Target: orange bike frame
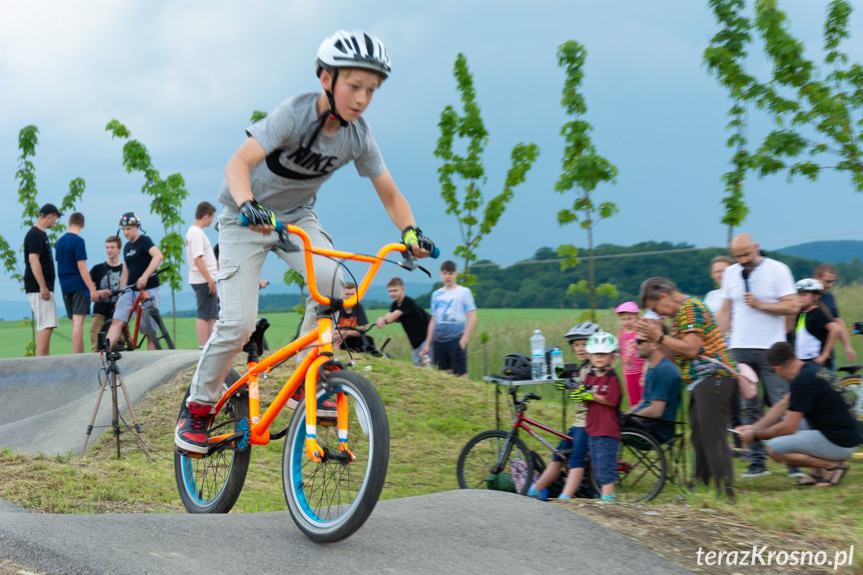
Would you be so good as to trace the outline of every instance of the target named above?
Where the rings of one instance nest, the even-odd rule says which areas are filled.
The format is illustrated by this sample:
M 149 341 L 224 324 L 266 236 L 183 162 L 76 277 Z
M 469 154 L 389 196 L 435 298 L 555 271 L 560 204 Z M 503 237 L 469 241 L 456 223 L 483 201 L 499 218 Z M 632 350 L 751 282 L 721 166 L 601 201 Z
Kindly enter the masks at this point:
M 329 317 L 318 318 L 318 327 L 257 363 L 249 363 L 247 373 L 225 391 L 213 411 L 218 414 L 229 397 L 244 385 L 248 385 L 250 414 L 251 444 L 266 445 L 270 440 L 270 426 L 288 400 L 304 381 L 305 385 L 307 452 L 310 458 L 319 461 L 314 452 L 317 445 L 314 441 L 316 432 L 317 388 L 318 373 L 321 365 L 330 360 L 332 352 L 333 322 Z M 356 295 L 343 302 L 344 307 L 353 307 L 360 301 L 384 260 L 385 256 L 392 252 L 404 252 L 408 248 L 402 243 L 387 244 L 374 256 L 312 247 L 308 234 L 301 228 L 289 224 L 288 232 L 299 236 L 303 240 L 307 280 L 311 296 L 320 304 L 329 305 L 332 301 L 318 292 L 313 262 L 314 254 L 345 260 L 361 261 L 372 264 L 357 289 Z M 259 399 L 258 377 L 311 345 L 314 346 L 289 378 L 268 408 L 261 415 Z M 338 430 L 347 431 L 347 397 L 338 392 L 336 400 Z M 208 438 L 210 443 L 218 443 L 233 434 L 229 433 Z M 347 444 L 340 441 L 340 450 L 347 450 Z

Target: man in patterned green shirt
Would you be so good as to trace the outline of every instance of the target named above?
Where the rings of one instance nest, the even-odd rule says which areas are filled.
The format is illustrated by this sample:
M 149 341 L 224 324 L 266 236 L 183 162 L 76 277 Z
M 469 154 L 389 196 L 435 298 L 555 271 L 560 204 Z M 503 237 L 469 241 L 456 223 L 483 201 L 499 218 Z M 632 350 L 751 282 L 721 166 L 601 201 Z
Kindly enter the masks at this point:
M 726 429 L 737 384 L 729 368 L 733 369 L 736 364 L 728 352 L 723 336 L 706 307 L 700 299 L 679 293 L 675 283 L 663 277 L 654 277 L 642 282 L 640 290 L 641 305 L 659 315 L 673 318 L 671 335 L 664 335 L 660 323 L 656 320 L 641 318 L 636 326 L 640 338 L 655 341 L 663 352 L 677 364 L 690 395 L 689 410 L 692 442 L 695 455 L 694 480 L 706 486 L 714 481 L 718 492 L 733 498 L 733 471 Z

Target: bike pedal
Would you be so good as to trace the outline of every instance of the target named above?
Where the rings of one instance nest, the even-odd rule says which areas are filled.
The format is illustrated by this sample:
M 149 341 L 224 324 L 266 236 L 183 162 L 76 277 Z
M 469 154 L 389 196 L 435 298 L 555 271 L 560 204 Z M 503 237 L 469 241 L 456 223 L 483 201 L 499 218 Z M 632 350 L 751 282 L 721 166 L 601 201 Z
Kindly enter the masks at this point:
M 193 458 L 204 458 L 205 454 L 198 453 L 194 452 L 190 452 L 175 446 L 175 452 L 186 457 Z

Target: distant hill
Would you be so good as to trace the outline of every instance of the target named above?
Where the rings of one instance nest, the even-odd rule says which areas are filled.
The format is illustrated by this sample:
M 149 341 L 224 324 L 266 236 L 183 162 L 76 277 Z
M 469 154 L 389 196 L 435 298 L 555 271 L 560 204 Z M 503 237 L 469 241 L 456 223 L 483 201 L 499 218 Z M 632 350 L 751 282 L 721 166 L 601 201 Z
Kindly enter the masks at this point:
M 299 300 L 298 290 L 294 287 L 289 287 L 283 284 L 272 284 L 260 293 L 260 309 L 280 309 L 293 307 Z M 31 318 L 31 310 L 25 294 L 21 293 L 19 299 L 0 300 L 0 321 L 10 321 Z M 196 305 L 194 293 L 185 285 L 185 290 L 176 294 L 176 304 L 178 316 L 194 317 Z M 365 299 L 368 308 L 373 301 L 387 308 L 391 302 L 385 283 L 381 283 L 370 286 Z M 405 286 L 408 294 L 415 298 L 429 293 L 432 289 L 433 283 L 407 282 Z M 167 311 L 166 315 L 170 315 L 171 305 L 171 292 L 166 288 L 162 289 L 162 309 Z M 65 310 L 62 298 L 58 302 L 58 313 L 61 317 L 65 317 Z
M 29 303 L 26 298 L 26 295 L 22 293 L 20 300 L 0 300 L 0 320 L 7 321 L 15 321 L 23 319 L 30 319 L 31 315 L 31 308 Z
M 810 242 L 782 248 L 774 250 L 789 255 L 834 264 L 842 262 L 852 263 L 855 258 L 863 260 L 863 241 L 853 240 L 836 240 L 834 241 L 824 241 Z

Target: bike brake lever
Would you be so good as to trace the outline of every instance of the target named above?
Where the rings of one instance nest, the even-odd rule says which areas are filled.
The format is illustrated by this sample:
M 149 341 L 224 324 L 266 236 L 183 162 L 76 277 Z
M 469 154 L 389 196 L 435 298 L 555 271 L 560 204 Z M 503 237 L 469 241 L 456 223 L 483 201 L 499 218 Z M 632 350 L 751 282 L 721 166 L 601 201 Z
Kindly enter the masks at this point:
M 416 261 L 410 251 L 410 247 L 409 249 L 402 253 L 404 259 L 397 264 L 403 268 L 409 270 L 413 270 L 418 269 L 422 271 L 430 278 L 432 277 L 431 273 L 425 268 L 417 264 Z
M 408 245 L 408 249 L 402 253 L 403 259 L 397 264 L 401 267 L 408 270 L 412 270 L 416 269 L 417 265 L 415 259 L 410 251 L 410 247 Z
M 300 248 L 290 240 L 290 231 L 289 233 L 286 225 L 277 230 L 279 235 L 279 240 L 275 247 L 280 248 L 286 252 L 299 252 Z

